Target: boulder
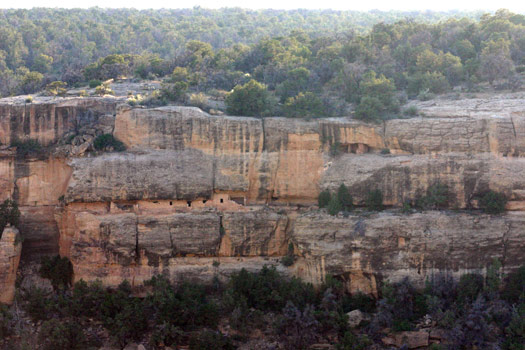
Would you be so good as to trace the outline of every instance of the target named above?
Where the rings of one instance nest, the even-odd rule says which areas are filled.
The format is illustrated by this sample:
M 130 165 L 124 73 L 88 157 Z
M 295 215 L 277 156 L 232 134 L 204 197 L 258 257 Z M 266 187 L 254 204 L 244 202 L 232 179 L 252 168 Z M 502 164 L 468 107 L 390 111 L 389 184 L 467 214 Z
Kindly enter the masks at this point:
M 348 326 L 351 328 L 355 328 L 359 326 L 360 326 L 363 321 L 367 321 L 370 319 L 369 315 L 368 315 L 357 309 L 347 313 L 348 319 Z
M 410 349 L 420 348 L 421 347 L 425 347 L 429 345 L 429 333 L 424 331 L 405 331 L 395 335 L 395 345 L 398 347 L 405 345 Z

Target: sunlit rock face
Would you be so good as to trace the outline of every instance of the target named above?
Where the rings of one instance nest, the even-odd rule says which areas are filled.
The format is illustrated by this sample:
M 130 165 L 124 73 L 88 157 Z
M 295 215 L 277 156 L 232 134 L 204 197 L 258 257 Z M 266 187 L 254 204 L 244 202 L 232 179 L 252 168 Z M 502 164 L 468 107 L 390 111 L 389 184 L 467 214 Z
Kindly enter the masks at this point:
M 19 233 L 17 229 L 8 225 L 3 231 L 0 240 L 0 303 L 9 304 L 13 302 L 15 294 L 15 285 L 17 273 L 21 255 L 22 245 L 22 241 Z
M 161 272 L 174 280 L 193 278 L 206 281 L 217 275 L 221 278 L 241 268 L 255 270 L 272 263 L 285 273 L 297 275 L 317 285 L 329 274 L 339 276 L 350 290 L 376 294 L 378 282 L 384 279 L 399 280 L 407 275 L 417 283 L 443 272 L 455 276 L 468 271 L 483 271 L 492 258 L 498 258 L 509 271 L 524 263 L 525 238 L 522 229 L 525 204 L 525 100 L 512 95 L 499 95 L 483 99 L 417 102 L 422 117 L 387 121 L 381 124 L 367 124 L 347 118 L 314 119 L 258 118 L 212 116 L 192 107 L 132 108 L 116 98 L 38 98 L 28 105 L 15 99 L 0 99 L 0 199 L 12 198 L 18 200 L 22 215 L 19 228 L 24 240 L 22 261 L 38 261 L 41 256 L 59 253 L 72 259 L 76 279 L 96 280 L 113 286 L 126 279 L 137 285 Z M 363 206 L 369 190 L 381 189 L 387 212 L 372 214 L 358 211 L 349 215 L 331 216 L 317 209 L 317 197 L 324 188 L 334 192 L 344 182 L 358 207 Z M 447 210 L 400 214 L 400 206 L 423 196 L 434 184 L 448 185 L 449 197 Z M 477 210 L 479 197 L 488 190 L 503 192 L 508 199 L 506 214 L 490 217 Z M 96 152 L 92 144 L 97 135 L 111 133 L 128 147 L 126 152 Z M 9 144 L 14 140 L 37 139 L 44 148 L 39 154 L 21 158 Z M 280 265 L 280 259 L 293 251 L 296 258 L 291 268 Z

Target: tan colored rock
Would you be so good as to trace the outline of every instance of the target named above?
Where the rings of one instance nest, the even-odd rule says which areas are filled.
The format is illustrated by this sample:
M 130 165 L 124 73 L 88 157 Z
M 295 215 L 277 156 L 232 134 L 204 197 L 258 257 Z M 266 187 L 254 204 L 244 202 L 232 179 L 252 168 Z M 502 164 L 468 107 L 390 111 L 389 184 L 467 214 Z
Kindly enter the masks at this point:
M 240 267 L 249 267 L 251 263 L 260 268 L 264 265 L 273 263 L 266 255 L 278 255 L 273 261 L 277 265 L 281 256 L 279 249 L 286 247 L 285 236 L 286 217 L 267 210 L 234 213 L 225 211 L 222 220 L 220 213 L 210 208 L 190 210 L 186 208 L 172 208 L 174 212 L 161 214 L 135 213 L 133 205 L 130 211 L 111 212 L 111 206 L 106 206 L 95 203 L 72 203 L 56 216 L 60 224 L 60 255 L 69 257 L 74 267 L 75 279 L 93 280 L 98 278 L 108 284 L 119 283 L 126 278 L 135 283 L 148 279 L 159 273 L 167 273 L 175 279 L 180 275 L 203 279 L 210 279 L 221 270 L 228 274 Z M 221 219 L 225 228 L 225 235 L 221 237 Z M 220 261 L 219 269 L 213 266 L 214 261 Z M 229 251 L 225 249 L 225 240 L 229 241 Z M 186 274 L 186 271 L 195 271 L 196 275 Z M 236 225 L 254 225 L 244 228 Z M 243 256 L 252 256 L 248 259 L 240 258 Z
M 357 309 L 351 311 L 346 314 L 348 318 L 347 322 L 349 327 L 351 328 L 355 328 L 359 326 L 364 321 L 370 320 L 370 316 Z
M 221 240 L 220 255 L 223 256 L 284 256 L 287 252 L 287 237 L 286 228 L 288 223 L 288 219 L 286 215 L 276 213 L 270 210 L 257 210 L 245 212 L 225 212 L 222 216 L 222 223 L 224 230 L 224 235 Z
M 10 98 L 0 100 L 0 144 L 10 144 L 15 139 L 34 139 L 45 146 L 55 143 L 65 134 L 87 124 L 92 124 L 97 122 L 98 117 L 108 114 L 115 114 L 117 102 L 113 99 L 95 98 L 62 98 L 40 97 L 34 99 L 32 103 L 27 104 L 22 100 Z
M 525 214 L 516 212 L 500 216 L 464 213 L 428 211 L 409 215 L 384 212 L 367 216 L 351 215 L 347 218 L 312 212 L 301 215 L 295 221 L 292 237 L 301 256 L 294 266 L 297 275 L 315 284 L 322 283 L 326 274 L 338 275 L 344 280 L 349 291 L 360 291 L 371 294 L 377 294 L 376 275 L 391 281 L 399 281 L 408 276 L 415 285 L 423 287 L 425 279 L 441 273 L 457 277 L 462 274 L 470 272 L 479 272 L 481 268 L 487 266 L 493 258 L 498 258 L 509 272 L 525 263 L 522 252 L 525 247 Z
M 15 294 L 15 284 L 18 266 L 20 261 L 22 246 L 21 238 L 17 229 L 10 226 L 5 227 L 0 239 L 0 303 L 9 304 L 13 302 Z
M 395 340 L 395 344 L 398 348 L 405 345 L 410 349 L 414 349 L 429 346 L 429 333 L 425 331 L 405 331 L 395 334 L 394 338 Z
M 20 201 L 22 214 L 20 229 L 25 238 L 23 255 L 29 259 L 59 252 L 73 260 L 76 279 L 100 279 L 111 285 L 127 279 L 136 284 L 158 273 L 164 273 L 174 280 L 185 278 L 209 279 L 217 274 L 222 277 L 242 267 L 256 269 L 269 263 L 319 285 L 327 273 L 338 275 L 352 292 L 358 290 L 377 295 L 377 282 L 381 277 L 395 281 L 409 275 L 417 284 L 436 273 L 458 274 L 482 269 L 495 256 L 510 270 L 523 263 L 525 181 L 521 175 L 525 169 L 525 98 L 521 95 L 498 95 L 458 101 L 439 100 L 417 103 L 422 114 L 419 118 L 391 120 L 377 126 L 341 117 L 313 120 L 211 116 L 195 108 L 169 106 L 153 109 L 118 106 L 119 98 L 38 98 L 28 106 L 19 98 L 0 99 L 0 142 L 8 145 L 13 138 L 34 138 L 44 145 L 58 145 L 51 154 L 62 154 L 63 158 L 17 159 L 10 148 L 0 148 L 0 199 L 14 198 Z M 369 189 L 382 189 L 385 205 L 399 207 L 406 200 L 415 200 L 436 182 L 446 184 L 452 194 L 450 207 L 476 209 L 479 195 L 490 189 L 504 193 L 509 198 L 507 215 L 491 216 L 465 212 L 430 212 L 407 215 L 392 213 L 331 217 L 314 210 L 321 189 L 335 190 L 342 182 L 348 186 L 356 204 L 362 205 Z M 128 152 L 94 155 L 85 153 L 96 134 L 112 132 L 128 146 Z M 288 269 L 278 264 L 279 258 L 287 253 L 288 242 L 293 242 L 297 261 Z M 73 136 L 74 146 L 64 142 Z M 389 148 L 391 155 L 379 154 Z

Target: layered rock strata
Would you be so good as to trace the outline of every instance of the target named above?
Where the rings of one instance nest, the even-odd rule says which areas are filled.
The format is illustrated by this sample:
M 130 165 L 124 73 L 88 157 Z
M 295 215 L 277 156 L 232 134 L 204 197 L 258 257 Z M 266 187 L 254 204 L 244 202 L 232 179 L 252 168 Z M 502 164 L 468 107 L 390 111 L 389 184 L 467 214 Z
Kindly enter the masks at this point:
M 507 271 L 525 263 L 525 237 L 521 228 L 525 213 L 525 112 L 522 96 L 500 96 L 498 100 L 435 101 L 419 105 L 424 117 L 386 121 L 382 124 L 367 124 L 347 118 L 305 120 L 212 116 L 192 107 L 131 108 L 115 99 L 85 98 L 43 99 L 27 106 L 16 100 L 0 100 L 0 140 L 7 145 L 13 140 L 38 139 L 46 148 L 47 154 L 21 159 L 11 147 L 0 149 L 0 198 L 17 198 L 22 212 L 20 231 L 25 236 L 23 258 L 31 260 L 43 255 L 60 253 L 72 259 L 76 279 L 100 279 L 111 286 L 125 279 L 137 284 L 160 272 L 174 279 L 187 278 L 208 279 L 215 275 L 223 276 L 241 268 L 257 269 L 266 264 L 275 264 L 283 271 L 319 284 L 327 273 L 339 276 L 350 289 L 376 294 L 378 281 L 385 278 L 396 280 L 408 275 L 418 283 L 438 273 L 460 274 L 465 271 L 482 271 L 494 256 L 502 261 Z M 381 189 L 385 205 L 393 209 L 381 214 L 364 213 L 333 217 L 316 209 L 317 195 L 324 189 L 335 191 L 342 182 L 348 186 L 357 206 L 363 205 L 369 189 Z M 448 211 L 402 215 L 396 208 L 425 195 L 427 189 L 435 183 L 446 184 L 450 193 Z M 506 194 L 508 214 L 489 217 L 477 211 L 479 196 L 491 189 Z M 126 153 L 91 152 L 93 139 L 103 133 L 112 133 L 128 147 Z M 298 259 L 290 269 L 279 264 L 280 258 L 288 253 L 290 242 Z

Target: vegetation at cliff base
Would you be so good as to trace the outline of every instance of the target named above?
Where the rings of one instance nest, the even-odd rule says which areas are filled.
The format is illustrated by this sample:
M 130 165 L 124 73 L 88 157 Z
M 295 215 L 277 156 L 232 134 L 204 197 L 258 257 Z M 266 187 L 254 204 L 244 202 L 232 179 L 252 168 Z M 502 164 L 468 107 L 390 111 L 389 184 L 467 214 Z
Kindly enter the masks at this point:
M 88 283 L 81 281 L 52 291 L 32 287 L 22 290 L 18 303 L 32 320 L 39 323 L 37 338 L 41 349 L 88 349 L 111 345 L 123 348 L 131 342 L 141 343 L 152 349 L 187 347 L 191 350 L 206 349 L 235 349 L 252 341 L 254 332 L 261 341 L 256 348 L 267 349 L 272 344 L 283 349 L 304 349 L 315 343 L 331 345 L 338 349 L 367 349 L 373 346 L 382 349 L 387 338 L 408 330 L 416 332 L 437 332 L 444 349 L 484 349 L 499 344 L 503 350 L 522 350 L 525 339 L 525 266 L 504 275 L 498 260 L 494 259 L 484 275 L 473 273 L 463 275 L 456 281 L 451 276 L 437 274 L 427 278 L 424 288 L 416 288 L 407 278 L 397 282 L 382 281 L 377 300 L 361 293 L 347 294 L 343 276 L 326 276 L 323 284 L 316 288 L 298 279 L 284 276 L 273 267 L 264 266 L 259 272 L 237 271 L 222 283 L 216 279 L 210 283 L 182 281 L 173 284 L 165 276 L 157 276 L 134 289 L 125 281 L 115 288 L 106 288 L 99 282 Z M 7 307 L 0 307 L 0 335 L 15 335 L 20 331 L 13 320 L 20 318 Z M 64 259 L 57 257 L 44 263 L 51 279 Z M 357 321 L 351 317 L 356 312 L 360 317 Z M 11 342 L 11 348 L 18 349 L 16 342 Z

